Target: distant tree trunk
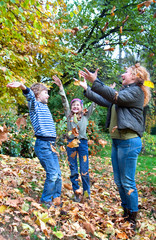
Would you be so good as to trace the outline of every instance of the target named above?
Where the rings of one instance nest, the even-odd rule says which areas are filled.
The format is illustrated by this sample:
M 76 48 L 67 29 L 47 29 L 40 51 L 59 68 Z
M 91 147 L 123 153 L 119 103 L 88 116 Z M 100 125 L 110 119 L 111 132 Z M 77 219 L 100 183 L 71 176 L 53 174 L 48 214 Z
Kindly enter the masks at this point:
M 122 61 L 122 53 L 121 40 L 121 34 L 119 34 L 119 68 L 121 71 Z

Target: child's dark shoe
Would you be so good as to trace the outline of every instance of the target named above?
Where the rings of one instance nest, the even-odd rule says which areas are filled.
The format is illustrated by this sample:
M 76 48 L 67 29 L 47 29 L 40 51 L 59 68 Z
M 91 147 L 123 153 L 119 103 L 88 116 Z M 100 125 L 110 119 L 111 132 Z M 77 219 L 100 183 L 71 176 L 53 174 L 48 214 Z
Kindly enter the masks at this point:
M 74 193 L 74 201 L 76 202 L 80 202 L 81 200 L 80 195 L 76 193 Z
M 54 205 L 52 201 L 47 202 L 39 200 L 41 201 L 38 202 L 49 209 L 51 206 L 55 206 Z

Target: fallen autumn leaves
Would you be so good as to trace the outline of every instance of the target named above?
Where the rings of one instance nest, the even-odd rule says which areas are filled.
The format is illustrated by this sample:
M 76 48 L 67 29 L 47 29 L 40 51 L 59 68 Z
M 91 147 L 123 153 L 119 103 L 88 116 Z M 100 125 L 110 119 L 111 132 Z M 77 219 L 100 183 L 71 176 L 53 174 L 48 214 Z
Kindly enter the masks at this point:
M 52 207 L 48 210 L 38 203 L 43 187 L 45 175 L 43 170 L 37 158 L 29 159 L 0 155 L 0 179 L 1 183 L 0 188 L 0 239 L 27 239 L 66 239 L 70 240 L 83 239 L 99 239 L 104 240 L 109 239 L 113 240 L 118 239 L 155 239 L 155 224 L 154 197 L 150 192 L 155 189 L 146 186 L 141 181 L 138 186 L 140 211 L 139 211 L 136 234 L 130 230 L 129 225 L 122 217 L 122 209 L 120 206 L 120 199 L 115 185 L 113 179 L 112 169 L 109 157 L 102 159 L 99 157 L 90 157 L 91 196 L 91 200 L 87 201 L 83 198 L 81 203 L 76 203 L 72 201 L 73 194 L 70 182 L 70 173 L 67 161 L 63 160 L 60 161 L 63 183 L 62 194 L 63 208 L 67 213 L 65 216 L 60 214 L 61 209 Z

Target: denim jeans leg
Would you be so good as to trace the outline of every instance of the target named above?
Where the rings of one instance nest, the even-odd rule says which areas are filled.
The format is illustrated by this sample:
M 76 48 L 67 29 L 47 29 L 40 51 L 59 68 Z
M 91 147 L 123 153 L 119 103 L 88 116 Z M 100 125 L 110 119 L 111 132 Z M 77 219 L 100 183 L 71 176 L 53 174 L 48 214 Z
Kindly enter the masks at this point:
M 117 185 L 119 192 L 121 200 L 121 204 L 123 208 L 127 208 L 126 194 L 121 182 L 120 172 L 118 162 L 118 149 L 117 140 L 115 139 L 113 139 L 112 144 L 112 150 L 111 157 L 113 170 L 114 176 L 114 180 L 116 185 Z
M 134 138 L 126 140 L 117 140 L 117 147 L 118 151 L 117 158 L 120 181 L 121 186 L 118 186 L 123 189 L 124 189 L 125 199 L 127 207 L 131 212 L 137 212 L 138 210 L 138 194 L 135 182 L 135 174 L 138 156 L 141 150 L 142 145 L 140 137 L 136 137 L 138 138 Z M 122 197 L 123 191 L 121 191 L 120 196 L 122 200 Z
M 38 139 L 37 138 L 35 145 L 35 152 L 40 161 L 41 165 L 42 165 L 46 172 L 46 178 L 42 195 L 41 200 L 47 202 L 52 201 L 52 198 L 54 198 L 61 195 L 62 180 L 60 175 L 60 171 L 58 159 L 56 153 L 52 152 L 51 148 L 50 143 L 49 141 L 45 141 Z
M 78 189 L 79 189 L 78 179 L 79 175 L 78 170 L 77 155 L 77 148 L 73 148 L 67 147 L 67 152 L 69 165 L 71 173 L 70 180 L 71 180 L 72 186 L 74 192 Z M 68 143 L 72 141 L 73 140 L 68 140 Z
M 60 168 L 57 154 L 53 152 L 53 154 L 57 170 L 57 175 L 58 173 L 54 188 L 53 193 L 53 199 L 57 197 L 60 197 L 61 195 L 62 185 L 62 181 L 61 172 Z
M 80 167 L 80 171 L 82 182 L 83 188 L 83 192 L 86 191 L 87 191 L 89 196 L 90 196 L 90 185 L 89 170 L 89 166 L 88 149 L 88 143 L 86 139 L 80 139 L 80 143 L 78 149 L 79 157 Z

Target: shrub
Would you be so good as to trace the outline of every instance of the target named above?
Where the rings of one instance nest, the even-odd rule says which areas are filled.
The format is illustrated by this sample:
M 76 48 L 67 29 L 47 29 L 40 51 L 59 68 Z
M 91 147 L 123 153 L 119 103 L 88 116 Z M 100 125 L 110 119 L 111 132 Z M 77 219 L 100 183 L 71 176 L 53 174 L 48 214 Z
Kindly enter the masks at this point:
M 153 136 L 149 134 L 146 132 L 145 132 L 142 139 L 142 154 L 144 154 L 156 156 L 156 136 Z
M 20 126 L 16 123 L 19 118 L 19 117 L 11 113 L 7 114 L 2 116 L 1 114 L 1 118 L 0 125 L 1 125 L 5 124 L 7 128 L 8 132 L 8 140 L 3 142 L 0 148 L 0 153 L 3 154 L 9 155 L 15 157 L 21 156 L 24 157 L 28 157 L 32 158 L 35 156 L 34 149 L 34 142 L 35 142 L 33 129 L 32 128 L 29 116 L 25 115 L 25 124 Z

